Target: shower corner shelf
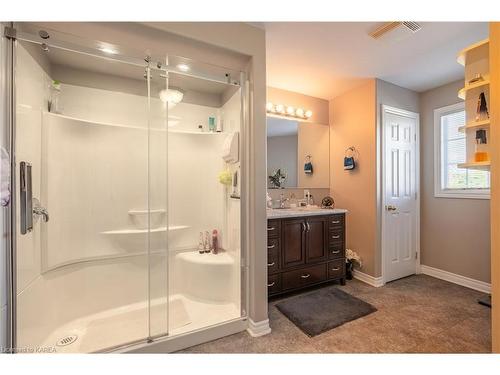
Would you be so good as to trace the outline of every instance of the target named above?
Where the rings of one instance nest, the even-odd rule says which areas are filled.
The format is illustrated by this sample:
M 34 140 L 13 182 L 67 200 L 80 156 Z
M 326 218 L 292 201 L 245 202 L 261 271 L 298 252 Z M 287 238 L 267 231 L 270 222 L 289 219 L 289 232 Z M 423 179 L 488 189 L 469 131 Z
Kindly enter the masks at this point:
M 147 229 L 125 229 L 105 231 L 101 232 L 101 234 L 106 235 L 131 235 L 136 234 L 155 233 L 166 232 L 167 230 L 167 226 L 162 226 L 164 227 L 160 227 L 149 230 Z M 176 231 L 190 228 L 190 226 L 180 225 L 176 225 L 178 226 L 169 226 L 167 231 Z

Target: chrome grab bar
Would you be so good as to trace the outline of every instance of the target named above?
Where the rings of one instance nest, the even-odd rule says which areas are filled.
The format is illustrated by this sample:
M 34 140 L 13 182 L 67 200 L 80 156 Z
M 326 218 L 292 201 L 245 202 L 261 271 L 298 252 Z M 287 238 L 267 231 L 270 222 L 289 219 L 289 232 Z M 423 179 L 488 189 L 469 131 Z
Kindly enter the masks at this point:
M 30 163 L 23 161 L 20 164 L 20 230 L 21 234 L 26 234 L 32 231 L 33 227 L 33 208 L 32 185 L 32 167 Z

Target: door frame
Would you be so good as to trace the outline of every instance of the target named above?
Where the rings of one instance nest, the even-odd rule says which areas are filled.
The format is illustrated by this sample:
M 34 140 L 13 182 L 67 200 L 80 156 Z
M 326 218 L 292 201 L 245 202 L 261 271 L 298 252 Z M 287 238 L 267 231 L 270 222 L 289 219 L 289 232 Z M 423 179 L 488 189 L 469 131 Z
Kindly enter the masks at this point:
M 380 207 L 380 216 L 381 223 L 380 227 L 381 249 L 381 275 L 383 284 L 387 283 L 386 278 L 387 274 L 386 269 L 386 261 L 387 257 L 385 229 L 386 225 L 385 214 L 385 207 L 386 203 L 385 192 L 386 187 L 385 178 L 387 170 L 385 157 L 386 153 L 385 128 L 385 121 L 388 114 L 394 114 L 414 119 L 416 121 L 415 136 L 415 183 L 416 205 L 416 232 L 415 247 L 417 252 L 415 273 L 420 274 L 420 261 L 421 257 L 420 242 L 420 152 L 420 117 L 419 113 L 409 111 L 383 104 L 381 104 L 380 144 L 380 154 L 381 170 L 379 174 L 381 188 L 379 197 Z

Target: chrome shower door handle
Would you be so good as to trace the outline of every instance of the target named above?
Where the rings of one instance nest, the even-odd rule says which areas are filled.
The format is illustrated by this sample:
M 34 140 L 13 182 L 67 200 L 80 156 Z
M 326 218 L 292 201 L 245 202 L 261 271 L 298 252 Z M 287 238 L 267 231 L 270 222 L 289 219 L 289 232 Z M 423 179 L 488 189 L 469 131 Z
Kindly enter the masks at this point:
M 21 160 L 20 165 L 20 231 L 23 235 L 28 233 L 32 231 L 33 227 L 33 208 L 32 185 L 32 167 L 30 163 Z
M 49 220 L 49 214 L 46 208 L 36 205 L 33 209 L 33 214 L 36 215 L 41 216 L 43 221 L 46 222 L 50 221 Z

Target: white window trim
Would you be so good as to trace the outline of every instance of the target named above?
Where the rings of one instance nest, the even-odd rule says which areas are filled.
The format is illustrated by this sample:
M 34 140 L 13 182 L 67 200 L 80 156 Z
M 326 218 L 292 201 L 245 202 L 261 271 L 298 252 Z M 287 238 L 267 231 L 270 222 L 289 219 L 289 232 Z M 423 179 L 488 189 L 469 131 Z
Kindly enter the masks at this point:
M 442 173 L 441 152 L 442 154 L 441 146 L 442 142 L 441 137 L 441 117 L 446 114 L 451 112 L 460 111 L 465 109 L 465 102 L 459 103 L 439 108 L 434 110 L 434 196 L 438 198 L 454 198 L 477 199 L 490 199 L 490 189 L 442 189 L 441 179 L 443 174 Z

